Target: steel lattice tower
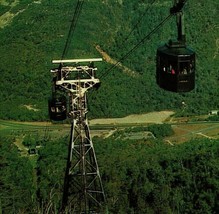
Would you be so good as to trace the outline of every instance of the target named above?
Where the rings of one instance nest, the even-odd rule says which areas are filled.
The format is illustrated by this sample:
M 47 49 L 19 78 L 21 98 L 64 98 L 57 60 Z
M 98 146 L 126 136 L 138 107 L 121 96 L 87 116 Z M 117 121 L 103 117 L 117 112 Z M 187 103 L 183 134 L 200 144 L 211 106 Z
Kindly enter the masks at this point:
M 68 157 L 64 185 L 62 205 L 62 213 L 100 213 L 105 203 L 105 197 L 94 148 L 90 133 L 87 116 L 87 107 L 86 92 L 95 85 L 99 83 L 99 79 L 94 77 L 96 69 L 91 62 L 90 66 L 70 66 L 66 67 L 62 66 L 58 69 L 52 70 L 58 78 L 55 84 L 58 89 L 68 92 L 69 98 L 69 113 L 71 120 L 71 127 L 69 147 L 68 152 Z M 88 59 L 84 60 L 54 60 L 53 63 L 69 63 L 90 62 L 99 61 L 103 59 Z

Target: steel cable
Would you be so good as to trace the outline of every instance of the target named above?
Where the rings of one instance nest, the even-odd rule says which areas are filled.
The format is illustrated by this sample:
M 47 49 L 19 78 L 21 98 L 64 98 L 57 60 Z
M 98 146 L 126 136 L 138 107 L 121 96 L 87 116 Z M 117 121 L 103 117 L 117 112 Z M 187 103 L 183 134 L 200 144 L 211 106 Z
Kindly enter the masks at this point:
M 119 64 L 131 55 L 138 47 L 148 39 L 149 39 L 152 34 L 153 34 L 163 26 L 173 15 L 174 14 L 171 14 L 169 15 L 161 22 L 148 34 L 142 39 L 129 51 L 123 56 L 114 64 L 101 75 L 100 78 L 102 78 L 108 75 L 110 72 L 112 70 Z
M 64 48 L 62 55 L 62 56 L 61 60 L 62 58 L 63 60 L 66 55 L 68 51 L 72 38 L 74 32 L 80 15 L 84 1 L 85 0 L 78 0 L 74 14 L 72 20 L 70 28 L 68 34 L 66 42 Z

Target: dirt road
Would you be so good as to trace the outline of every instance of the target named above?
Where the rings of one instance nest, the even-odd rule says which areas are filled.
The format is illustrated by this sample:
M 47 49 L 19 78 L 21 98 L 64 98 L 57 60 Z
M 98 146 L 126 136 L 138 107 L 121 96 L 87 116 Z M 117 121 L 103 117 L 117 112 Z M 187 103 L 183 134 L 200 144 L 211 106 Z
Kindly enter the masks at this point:
M 120 62 L 112 58 L 104 51 L 103 51 L 99 45 L 96 45 L 96 49 L 102 56 L 105 61 L 121 69 L 123 72 L 132 77 L 139 77 L 139 74 L 133 70 L 132 70 L 129 68 L 125 66 Z

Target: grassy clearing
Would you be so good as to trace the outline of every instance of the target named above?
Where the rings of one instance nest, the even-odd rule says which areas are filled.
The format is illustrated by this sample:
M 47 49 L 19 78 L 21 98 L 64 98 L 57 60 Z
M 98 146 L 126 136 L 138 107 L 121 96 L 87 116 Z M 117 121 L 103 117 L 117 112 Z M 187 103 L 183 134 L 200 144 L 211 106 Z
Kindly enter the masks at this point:
M 44 136 L 47 134 L 54 139 L 58 138 L 61 136 L 68 135 L 70 131 L 70 124 L 53 124 L 49 122 L 26 122 L 6 121 L 0 120 L 0 135 L 12 135 L 16 136 L 28 134 L 36 134 L 40 136 Z M 175 143 L 180 143 L 188 141 L 193 138 L 205 138 L 206 136 L 213 139 L 219 139 L 219 123 L 202 122 L 192 123 L 184 122 L 186 123 L 173 123 L 172 127 L 174 131 L 174 135 L 165 139 Z M 91 136 L 100 136 L 105 137 L 110 134 L 112 130 L 116 128 L 121 129 L 125 127 L 127 128 L 133 126 L 139 127 L 140 126 L 145 126 L 147 121 L 151 122 L 150 118 L 155 118 L 160 120 L 161 118 L 164 120 L 169 117 L 161 117 L 160 114 L 153 114 L 155 113 L 144 116 L 140 115 L 132 115 L 125 118 L 107 119 L 90 120 Z M 128 122 L 131 120 L 132 124 Z M 114 123 L 111 121 L 114 120 Z
M 219 139 L 219 123 L 200 123 L 196 124 L 181 124 L 173 125 L 174 135 L 170 137 L 166 138 L 166 140 L 168 140 L 171 142 L 178 143 L 182 143 L 194 138 L 204 138 L 215 139 Z
M 8 11 L 9 12 L 4 13 L 0 18 L 0 28 L 3 28 L 9 24 L 10 24 L 15 15 L 15 14 L 12 13 Z

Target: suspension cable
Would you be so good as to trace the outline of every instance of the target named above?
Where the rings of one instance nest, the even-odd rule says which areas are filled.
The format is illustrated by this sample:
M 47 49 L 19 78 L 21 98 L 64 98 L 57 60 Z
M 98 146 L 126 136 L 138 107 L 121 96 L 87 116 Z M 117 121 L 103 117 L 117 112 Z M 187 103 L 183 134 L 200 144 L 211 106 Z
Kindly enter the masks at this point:
M 77 3 L 76 7 L 72 20 L 70 28 L 68 34 L 66 42 L 64 48 L 62 55 L 62 59 L 61 57 L 62 60 L 66 55 L 68 51 L 71 41 L 72 37 L 76 27 L 78 19 L 80 15 L 84 1 L 85 0 L 78 0 Z
M 138 21 L 137 21 L 132 29 L 125 38 L 124 40 L 123 38 L 122 45 L 121 43 L 120 47 L 123 47 L 125 43 L 126 41 L 127 43 L 127 41 L 131 35 L 141 22 L 146 14 L 147 14 L 149 10 L 152 5 L 153 7 L 153 3 L 154 4 L 156 0 L 153 0 L 153 1 L 150 6 L 150 7 L 146 8 L 148 9 L 146 10 L 145 11 L 141 16 Z
M 148 34 L 135 45 L 132 49 L 123 56 L 114 64 L 101 75 L 100 78 L 106 77 L 110 72 L 112 70 L 119 64 L 131 55 L 138 47 L 148 39 L 149 39 L 152 34 L 153 34 L 163 26 L 173 15 L 174 14 L 171 14 L 169 15 L 161 22 Z

